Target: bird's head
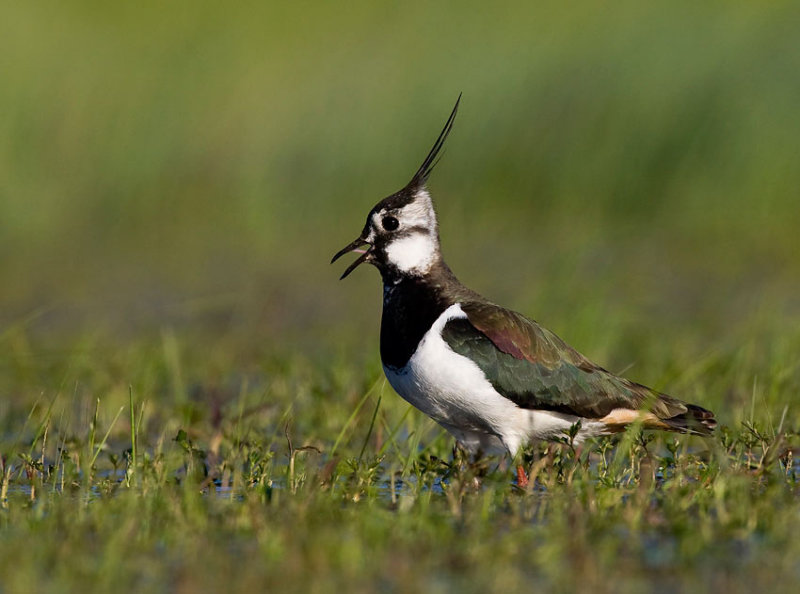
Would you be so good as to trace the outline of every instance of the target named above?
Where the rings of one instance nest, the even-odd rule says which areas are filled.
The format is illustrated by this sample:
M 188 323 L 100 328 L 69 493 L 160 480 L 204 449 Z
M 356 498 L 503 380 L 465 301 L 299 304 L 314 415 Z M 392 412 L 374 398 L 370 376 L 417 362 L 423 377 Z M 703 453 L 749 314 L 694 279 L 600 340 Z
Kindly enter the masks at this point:
M 443 129 L 431 150 L 409 183 L 402 189 L 378 202 L 369 212 L 365 226 L 360 236 L 336 254 L 331 263 L 347 253 L 356 252 L 361 255 L 342 273 L 342 279 L 349 275 L 356 267 L 365 262 L 375 265 L 385 278 L 401 278 L 405 276 L 421 276 L 426 274 L 440 257 L 438 224 L 431 197 L 426 187 L 427 179 L 437 162 L 437 158 L 454 122 L 460 99 L 460 95 Z

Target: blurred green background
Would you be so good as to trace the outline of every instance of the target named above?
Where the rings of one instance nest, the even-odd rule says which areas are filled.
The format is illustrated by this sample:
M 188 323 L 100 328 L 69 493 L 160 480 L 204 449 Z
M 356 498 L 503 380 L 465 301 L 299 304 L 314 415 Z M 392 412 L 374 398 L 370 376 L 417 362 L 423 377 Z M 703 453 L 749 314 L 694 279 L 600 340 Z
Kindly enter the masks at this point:
M 219 373 L 242 371 L 249 356 L 298 353 L 317 361 L 349 360 L 377 369 L 380 283 L 374 270 L 361 269 L 344 283 L 336 281 L 344 266 L 328 266 L 331 255 L 356 236 L 371 205 L 405 184 L 434 140 L 460 91 L 463 104 L 444 159 L 429 184 L 439 209 L 444 254 L 462 280 L 488 297 L 527 313 L 603 364 L 664 388 L 686 388 L 704 373 L 669 367 L 667 352 L 688 363 L 736 357 L 741 347 L 768 360 L 776 339 L 800 323 L 800 166 L 800 10 L 795 2 L 747 3 L 536 2 L 383 3 L 157 2 L 123 3 L 42 1 L 4 4 L 0 33 L 0 326 L 5 366 L 29 356 L 29 366 L 59 357 L 59 346 L 90 335 L 93 345 L 118 346 L 133 338 L 168 336 L 195 342 L 209 360 L 225 349 Z

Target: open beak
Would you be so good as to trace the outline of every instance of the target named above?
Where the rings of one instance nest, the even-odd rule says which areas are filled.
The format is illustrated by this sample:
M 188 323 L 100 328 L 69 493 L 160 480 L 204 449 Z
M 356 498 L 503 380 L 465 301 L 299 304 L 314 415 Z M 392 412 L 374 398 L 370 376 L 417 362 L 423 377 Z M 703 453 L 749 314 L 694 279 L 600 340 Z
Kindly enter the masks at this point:
M 368 259 L 371 254 L 372 245 L 360 237 L 335 254 L 331 261 L 331 264 L 345 254 L 353 252 L 356 252 L 361 254 L 344 272 L 339 279 L 341 280 L 348 276 L 353 270 Z M 361 248 L 366 245 L 370 247 L 365 250 L 361 249 Z

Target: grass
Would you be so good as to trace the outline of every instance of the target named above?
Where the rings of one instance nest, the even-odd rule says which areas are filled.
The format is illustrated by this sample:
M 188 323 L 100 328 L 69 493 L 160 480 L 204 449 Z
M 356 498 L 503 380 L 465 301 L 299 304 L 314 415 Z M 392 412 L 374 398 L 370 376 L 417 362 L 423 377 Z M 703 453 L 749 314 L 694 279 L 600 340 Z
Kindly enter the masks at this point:
M 318 591 L 708 591 L 794 591 L 800 578 L 797 462 L 800 421 L 800 271 L 797 76 L 800 54 L 793 3 L 754 6 L 555 3 L 462 6 L 354 3 L 349 7 L 140 3 L 136 10 L 87 2 L 8 5 L 0 28 L 0 135 L 0 591 Z M 491 459 L 472 465 L 452 453 L 452 440 L 396 396 L 383 380 L 378 354 L 379 287 L 375 273 L 361 270 L 339 285 L 329 257 L 357 234 L 372 203 L 403 185 L 433 140 L 458 93 L 464 91 L 460 116 L 430 187 L 439 209 L 444 255 L 463 281 L 494 300 L 531 315 L 601 365 L 715 411 L 722 426 L 714 438 L 631 434 L 591 443 L 576 453 L 568 443 L 532 446 L 524 458 L 536 479 L 531 490 L 517 489 L 507 461 Z
M 532 489 L 518 489 L 506 464 L 493 458 L 473 465 L 452 452 L 452 441 L 392 394 L 378 374 L 351 367 L 323 368 L 307 360 L 271 361 L 256 375 L 226 385 L 210 382 L 191 385 L 180 399 L 173 390 L 179 373 L 190 377 L 202 373 L 199 369 L 170 367 L 170 347 L 142 345 L 121 359 L 115 350 L 90 350 L 94 366 L 80 384 L 42 397 L 29 410 L 7 406 L 3 419 L 0 546 L 4 591 L 106 589 L 124 583 L 127 590 L 244 590 L 265 585 L 292 591 L 326 591 L 338 587 L 358 591 L 527 589 L 533 585 L 550 590 L 639 591 L 644 588 L 748 590 L 760 584 L 785 592 L 798 577 L 797 554 L 798 438 L 794 413 L 764 414 L 769 395 L 796 388 L 797 376 L 786 386 L 800 338 L 795 331 L 783 350 L 771 354 L 768 373 L 759 356 L 720 357 L 707 373 L 718 382 L 735 384 L 739 375 L 773 378 L 751 388 L 751 405 L 741 421 L 726 423 L 713 439 L 631 433 L 593 442 L 576 452 L 568 443 L 532 447 L 524 458 L 535 479 Z M 87 388 L 114 379 L 114 368 L 139 369 L 143 358 L 162 371 L 145 397 L 140 390 L 117 384 L 95 399 Z M 202 359 L 191 344 L 179 343 L 180 360 Z

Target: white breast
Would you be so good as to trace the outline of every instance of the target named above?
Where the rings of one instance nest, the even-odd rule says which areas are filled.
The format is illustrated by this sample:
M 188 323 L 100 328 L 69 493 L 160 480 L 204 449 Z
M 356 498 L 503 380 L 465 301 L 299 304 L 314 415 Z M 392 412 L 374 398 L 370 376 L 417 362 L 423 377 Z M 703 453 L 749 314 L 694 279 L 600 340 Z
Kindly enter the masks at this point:
M 443 312 L 423 338 L 406 366 L 400 369 L 384 366 L 385 373 L 392 387 L 407 401 L 431 417 L 450 432 L 470 451 L 492 452 L 506 450 L 514 454 L 519 447 L 533 438 L 547 438 L 560 433 L 571 426 L 578 418 L 551 412 L 522 409 L 496 391 L 478 366 L 471 360 L 453 351 L 440 335 L 448 320 L 467 317 L 458 303 Z

